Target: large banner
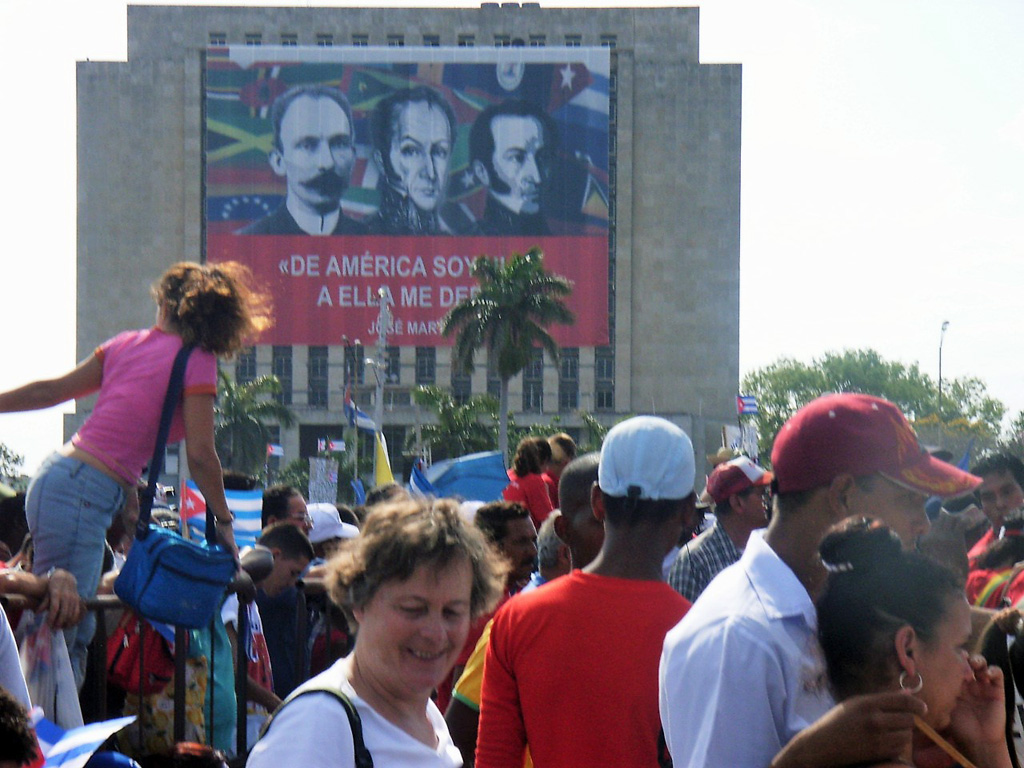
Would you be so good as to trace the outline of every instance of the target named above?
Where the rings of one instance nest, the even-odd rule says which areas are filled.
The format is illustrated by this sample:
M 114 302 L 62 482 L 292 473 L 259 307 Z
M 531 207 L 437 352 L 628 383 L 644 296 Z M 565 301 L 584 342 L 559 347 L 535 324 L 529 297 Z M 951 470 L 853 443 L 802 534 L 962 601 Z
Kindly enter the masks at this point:
M 382 288 L 392 305 L 388 344 L 426 347 L 449 343 L 439 335 L 443 315 L 477 286 L 469 270 L 478 255 L 501 259 L 539 245 L 549 271 L 565 276 L 574 285 L 569 304 L 577 318 L 574 326 L 552 328 L 560 345 L 583 346 L 608 344 L 609 54 L 605 48 L 400 48 L 240 46 L 207 50 L 205 117 L 206 256 L 210 262 L 235 260 L 249 265 L 274 294 L 277 323 L 260 341 L 267 344 L 340 344 L 344 335 L 371 343 L 377 337 L 378 295 Z

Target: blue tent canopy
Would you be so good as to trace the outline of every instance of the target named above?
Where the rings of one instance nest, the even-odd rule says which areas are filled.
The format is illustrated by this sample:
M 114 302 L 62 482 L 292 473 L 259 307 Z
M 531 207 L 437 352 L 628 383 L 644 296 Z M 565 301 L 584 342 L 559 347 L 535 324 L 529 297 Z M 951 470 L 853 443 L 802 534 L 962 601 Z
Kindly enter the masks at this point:
M 453 497 L 465 500 L 493 501 L 500 500 L 502 492 L 509 483 L 509 479 L 499 451 L 473 453 L 462 457 L 437 462 L 422 473 L 425 478 L 433 488 L 433 493 L 439 497 Z

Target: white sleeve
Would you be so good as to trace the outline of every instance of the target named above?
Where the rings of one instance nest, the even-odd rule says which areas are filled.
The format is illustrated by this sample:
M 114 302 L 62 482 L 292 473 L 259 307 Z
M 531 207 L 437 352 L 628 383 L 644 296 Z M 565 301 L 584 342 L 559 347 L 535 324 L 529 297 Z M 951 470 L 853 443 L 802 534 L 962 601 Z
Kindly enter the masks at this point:
M 355 763 L 353 738 L 345 708 L 333 694 L 316 692 L 303 694 L 287 704 L 275 717 L 265 736 L 253 747 L 245 768 L 354 768 Z
M 21 667 L 18 646 L 4 610 L 0 607 L 0 685 L 28 709 L 32 706 L 26 682 Z
M 221 616 L 223 623 L 227 626 L 231 626 L 237 630 L 239 607 L 239 600 L 237 594 L 231 594 L 225 600 L 221 609 Z

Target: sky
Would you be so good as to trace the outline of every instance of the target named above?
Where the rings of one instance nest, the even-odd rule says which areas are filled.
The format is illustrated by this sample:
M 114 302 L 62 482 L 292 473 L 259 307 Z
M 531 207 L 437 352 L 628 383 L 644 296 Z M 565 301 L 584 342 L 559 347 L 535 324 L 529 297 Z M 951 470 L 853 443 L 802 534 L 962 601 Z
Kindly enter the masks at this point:
M 743 64 L 740 375 L 785 356 L 806 362 L 829 351 L 872 347 L 887 359 L 915 363 L 936 379 L 942 322 L 949 321 L 942 348 L 943 379 L 978 376 L 1013 416 L 1024 409 L 1024 380 L 1017 349 L 1024 341 L 1024 21 L 1024 1 L 1006 0 L 707 0 L 700 3 L 700 61 Z M 0 126 L 8 191 L 0 211 L 5 287 L 0 314 L 5 365 L 0 365 L 0 392 L 34 379 L 58 375 L 75 365 L 76 165 L 75 62 L 127 60 L 126 3 L 118 0 L 1 0 L 0 28 L 8 30 L 0 54 L 8 108 Z M 0 416 L 0 441 L 24 457 L 29 474 L 62 441 L 62 414 L 74 410 L 71 404 L 35 413 Z M 219 0 L 214 5 L 366 5 L 372 2 L 241 3 Z M 430 3 L 407 0 L 394 6 L 479 6 L 479 2 Z M 595 7 L 604 2 L 542 2 L 542 6 Z

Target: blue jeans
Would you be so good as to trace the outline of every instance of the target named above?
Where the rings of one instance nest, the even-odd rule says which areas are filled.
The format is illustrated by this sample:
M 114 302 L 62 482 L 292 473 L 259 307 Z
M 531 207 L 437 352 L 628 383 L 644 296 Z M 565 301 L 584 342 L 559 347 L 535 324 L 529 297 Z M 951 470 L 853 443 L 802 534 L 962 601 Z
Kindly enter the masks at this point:
M 106 533 L 115 515 L 125 503 L 126 493 L 119 483 L 98 470 L 77 460 L 53 453 L 42 465 L 29 486 L 26 501 L 26 515 L 34 546 L 33 573 L 44 574 L 54 567 L 65 569 L 76 577 L 79 594 L 87 600 L 95 597 L 101 575 Z M 76 681 L 79 687 L 84 679 L 87 649 L 95 630 L 95 614 L 89 611 L 81 623 L 64 631 Z

